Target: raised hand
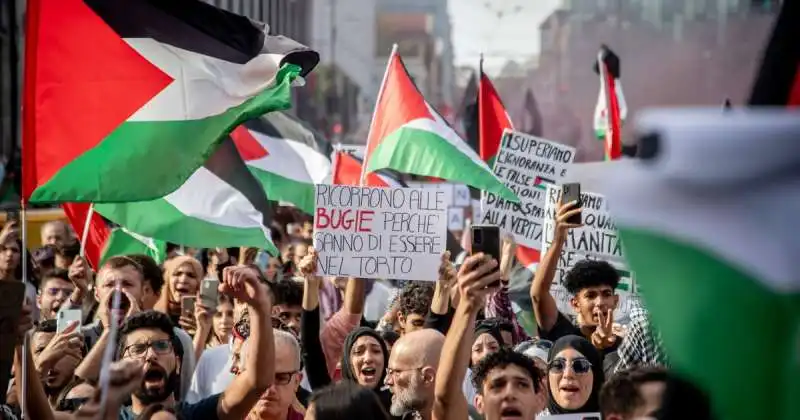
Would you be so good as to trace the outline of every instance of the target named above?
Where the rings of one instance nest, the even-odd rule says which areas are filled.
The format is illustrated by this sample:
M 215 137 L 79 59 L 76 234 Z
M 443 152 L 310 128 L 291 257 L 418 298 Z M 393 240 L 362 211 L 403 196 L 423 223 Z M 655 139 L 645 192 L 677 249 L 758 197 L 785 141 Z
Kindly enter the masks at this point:
M 508 282 L 509 273 L 512 268 L 517 246 L 517 245 L 512 234 L 506 234 L 502 236 L 501 253 L 500 270 L 502 274 L 502 280 L 504 283 Z
M 82 350 L 83 346 L 83 337 L 78 328 L 79 322 L 73 321 L 64 331 L 56 334 L 42 351 L 39 355 L 34 356 L 34 362 L 38 371 L 44 373 L 54 366 L 62 357 L 69 356 L 79 360 L 83 358 Z
M 248 266 L 229 266 L 224 269 L 222 279 L 220 285 L 220 292 L 224 293 L 252 307 L 266 307 L 270 306 L 267 291 L 267 286 L 260 281 L 259 274 L 255 269 Z
M 614 310 L 613 308 L 608 310 L 605 314 L 601 311 L 598 311 L 598 324 L 591 337 L 592 344 L 599 349 L 604 349 L 613 346 L 617 339 L 613 331 Z
M 450 251 L 445 251 L 442 255 L 439 270 L 438 272 L 439 276 L 439 282 L 443 283 L 443 285 L 447 287 L 447 291 L 452 287 L 455 282 L 457 278 L 458 273 L 453 264 L 450 260 L 451 255 Z
M 89 285 L 92 281 L 92 272 L 84 258 L 80 256 L 76 256 L 69 268 L 68 275 L 69 279 L 81 292 L 85 293 L 89 290 Z
M 499 282 L 502 274 L 497 270 L 498 262 L 490 256 L 486 255 L 482 253 L 478 253 L 467 258 L 459 270 L 457 279 L 460 298 L 459 305 L 465 304 L 469 305 L 470 310 L 476 311 L 483 306 L 487 295 L 496 292 L 497 287 L 495 283 Z
M 578 201 L 573 201 L 566 203 L 560 203 L 555 217 L 556 225 L 556 229 L 563 233 L 566 230 L 583 226 L 582 224 L 567 223 L 569 218 L 581 213 L 582 209 L 578 205 Z
M 301 260 L 297 268 L 303 277 L 308 277 L 315 276 L 317 265 L 317 252 L 313 247 L 309 247 L 307 253 Z

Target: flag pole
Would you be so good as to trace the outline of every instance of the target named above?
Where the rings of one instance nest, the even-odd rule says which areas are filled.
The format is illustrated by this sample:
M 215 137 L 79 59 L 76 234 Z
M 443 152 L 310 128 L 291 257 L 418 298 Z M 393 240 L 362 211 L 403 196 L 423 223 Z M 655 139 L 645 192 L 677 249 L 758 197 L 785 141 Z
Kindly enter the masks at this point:
M 32 273 L 28 273 L 27 227 L 26 204 L 24 198 L 20 203 L 20 210 L 21 252 L 20 264 L 22 265 L 22 281 L 27 290 L 28 276 Z M 29 339 L 30 335 L 26 332 L 23 338 L 22 359 L 22 369 L 20 386 L 22 391 L 20 403 L 21 407 L 21 419 L 28 420 L 27 411 L 27 387 L 29 378 L 27 374 Z M 34 302 L 27 302 L 27 292 L 22 304 L 27 303 L 33 306 Z
M 368 137 L 365 152 L 364 160 L 362 164 L 362 170 L 360 178 L 360 184 L 362 187 L 365 183 L 367 171 L 367 166 L 369 161 L 370 143 L 374 126 L 374 122 L 383 93 L 391 65 L 392 61 L 397 54 L 398 46 L 395 42 L 392 47 L 392 48 L 384 75 L 380 86 L 368 132 Z
M 482 111 L 481 113 L 482 105 L 482 92 L 483 70 L 484 56 L 481 51 L 479 61 L 478 88 L 477 106 L 478 110 L 477 126 L 478 130 L 478 151 L 480 156 L 481 147 L 483 142 L 482 129 Z M 482 223 L 484 212 L 484 198 L 485 192 L 481 189 L 481 198 L 479 202 L 480 216 L 481 221 L 477 221 L 478 224 Z
M 81 258 L 85 258 L 85 253 L 86 243 L 94 211 L 94 207 L 93 203 L 91 203 L 85 220 L 82 234 L 80 242 L 80 250 L 79 255 Z

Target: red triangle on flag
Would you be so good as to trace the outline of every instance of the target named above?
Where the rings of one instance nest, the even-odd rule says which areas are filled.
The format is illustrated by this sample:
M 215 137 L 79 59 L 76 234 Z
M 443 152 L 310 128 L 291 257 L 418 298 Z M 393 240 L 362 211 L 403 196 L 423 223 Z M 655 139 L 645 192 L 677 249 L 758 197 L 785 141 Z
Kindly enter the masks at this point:
M 27 8 L 24 99 L 23 104 L 23 197 L 28 198 L 35 188 L 48 180 L 60 169 L 89 149 L 94 148 L 116 128 L 171 83 L 173 79 L 133 49 L 81 0 L 29 0 Z
M 368 162 L 372 153 L 383 140 L 396 130 L 412 120 L 425 118 L 434 119 L 424 98 L 418 90 L 409 76 L 400 56 L 394 53 L 389 60 L 383 85 L 379 93 L 378 100 L 370 128 L 364 162 Z
M 490 79 L 481 71 L 478 93 L 478 100 L 479 154 L 482 160 L 488 162 L 496 156 L 499 150 L 502 136 L 504 129 L 513 129 L 513 125 L 501 100 Z
M 262 145 L 245 126 L 241 125 L 231 132 L 231 137 L 242 158 L 245 162 L 263 158 L 269 156 L 268 152 Z
M 332 183 L 338 185 L 360 185 L 360 180 L 362 169 L 362 163 L 348 153 L 341 151 L 336 152 L 333 172 Z M 389 185 L 377 173 L 368 173 L 365 181 L 366 185 L 381 187 L 388 187 Z
M 538 263 L 540 259 L 540 251 L 535 249 L 530 248 L 517 244 L 516 256 L 517 260 L 526 268 L 530 266 L 531 264 Z
M 101 216 L 97 212 L 92 212 L 91 219 L 84 246 L 85 257 L 88 261 L 95 271 L 99 270 L 99 264 L 101 260 L 103 250 L 110 235 L 110 230 Z M 64 203 L 61 205 L 64 212 L 79 240 L 82 240 L 83 233 L 85 229 L 86 220 L 90 212 L 91 203 Z

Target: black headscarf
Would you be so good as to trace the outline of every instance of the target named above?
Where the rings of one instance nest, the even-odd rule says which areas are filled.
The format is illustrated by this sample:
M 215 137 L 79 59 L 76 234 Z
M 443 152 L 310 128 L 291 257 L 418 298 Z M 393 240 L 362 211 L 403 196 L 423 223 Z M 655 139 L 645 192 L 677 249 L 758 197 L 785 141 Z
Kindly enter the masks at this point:
M 350 356 L 352 347 L 359 338 L 366 335 L 375 338 L 379 344 L 384 358 L 384 364 L 383 369 L 380 373 L 381 375 L 376 386 L 373 390 L 378 396 L 385 409 L 389 411 L 391 404 L 391 392 L 387 389 L 382 389 L 384 384 L 389 357 L 389 353 L 385 343 L 378 333 L 373 329 L 366 327 L 359 327 L 354 330 L 345 338 L 341 364 L 341 374 L 343 379 L 357 384 L 358 381 L 352 365 Z
M 562 407 L 557 404 L 552 394 L 548 376 L 547 386 L 548 398 L 548 411 L 553 414 L 587 413 L 600 411 L 598 398 L 600 390 L 604 382 L 604 376 L 602 358 L 600 354 L 594 346 L 587 340 L 583 337 L 572 335 L 568 335 L 557 339 L 549 352 L 548 358 L 551 362 L 558 353 L 567 348 L 571 348 L 581 353 L 592 364 L 593 382 L 590 397 L 582 407 L 576 410 L 569 410 Z

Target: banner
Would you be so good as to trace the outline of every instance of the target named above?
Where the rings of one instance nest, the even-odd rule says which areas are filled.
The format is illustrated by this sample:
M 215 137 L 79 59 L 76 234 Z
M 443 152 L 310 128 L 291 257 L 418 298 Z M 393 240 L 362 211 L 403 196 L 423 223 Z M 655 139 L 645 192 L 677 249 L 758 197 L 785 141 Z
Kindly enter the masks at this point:
M 543 219 L 545 203 L 544 196 L 546 185 L 561 183 L 575 157 L 575 148 L 564 145 L 515 131 L 505 130 L 501 141 L 501 145 L 493 167 L 495 175 L 520 197 L 520 204 L 511 203 L 494 194 L 484 192 L 482 197 L 483 209 L 481 223 L 500 226 L 501 231 L 513 234 L 517 244 L 539 250 L 542 244 Z
M 386 188 L 317 184 L 315 193 L 316 203 L 314 226 L 313 244 L 318 253 L 317 275 L 326 276 L 347 276 L 374 279 L 425 280 L 436 281 L 442 253 L 445 251 L 448 209 L 443 191 L 436 189 Z
M 573 314 L 569 301 L 570 296 L 564 287 L 564 276 L 578 261 L 586 259 L 607 261 L 617 269 L 620 279 L 616 292 L 620 297 L 619 303 L 615 316 L 615 320 L 626 320 L 633 299 L 638 299 L 634 275 L 628 268 L 623 253 L 621 239 L 610 215 L 605 198 L 601 195 L 582 191 L 581 195 L 583 227 L 569 230 L 561 254 L 554 278 L 551 291 L 561 311 L 568 314 Z M 546 190 L 546 200 L 542 243 L 541 247 L 542 255 L 551 247 L 555 231 L 555 217 L 562 188 L 550 184 Z

